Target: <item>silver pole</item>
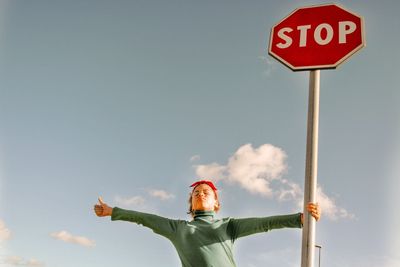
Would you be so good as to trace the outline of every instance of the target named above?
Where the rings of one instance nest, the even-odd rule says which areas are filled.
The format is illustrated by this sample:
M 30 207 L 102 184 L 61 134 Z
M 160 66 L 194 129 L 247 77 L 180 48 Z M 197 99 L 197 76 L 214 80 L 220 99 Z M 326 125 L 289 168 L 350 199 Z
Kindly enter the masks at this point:
M 316 197 L 317 173 L 318 145 L 318 132 L 319 110 L 320 73 L 320 70 L 310 70 L 309 95 L 308 111 L 307 132 L 306 163 L 304 195 L 304 220 L 302 240 L 302 256 L 301 267 L 313 267 L 315 244 L 315 220 L 307 210 L 306 206 L 310 202 L 315 202 Z

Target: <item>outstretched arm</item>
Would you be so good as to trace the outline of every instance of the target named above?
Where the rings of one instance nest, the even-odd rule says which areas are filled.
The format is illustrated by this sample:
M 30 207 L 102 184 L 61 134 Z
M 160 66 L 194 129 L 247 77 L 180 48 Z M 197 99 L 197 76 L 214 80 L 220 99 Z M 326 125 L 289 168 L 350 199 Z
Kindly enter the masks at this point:
M 274 229 L 285 228 L 301 228 L 304 220 L 304 216 L 301 212 L 296 214 L 282 215 L 276 216 L 256 218 L 231 219 L 230 223 L 228 231 L 229 231 L 232 238 L 234 240 L 241 237 L 262 232 L 266 232 Z M 318 203 L 310 203 L 307 205 L 307 209 L 316 220 L 319 220 L 321 215 L 321 211 Z
M 103 201 L 101 197 L 99 197 L 98 200 L 99 203 L 95 205 L 94 206 L 94 210 L 97 216 L 101 217 L 110 216 L 112 215 L 113 208 L 109 206 L 105 203 Z
M 110 216 L 112 221 L 117 220 L 128 221 L 140 224 L 151 229 L 156 233 L 166 237 L 171 238 L 175 233 L 177 228 L 180 221 L 166 218 L 152 214 L 146 213 L 130 210 L 126 210 L 116 207 L 113 208 L 109 206 L 99 197 L 99 203 L 94 206 L 94 210 L 97 216 L 101 217 Z
M 279 215 L 275 216 L 263 217 L 243 218 L 237 219 L 231 219 L 228 227 L 228 231 L 233 241 L 239 238 L 259 233 L 266 232 L 276 229 L 287 228 L 302 228 L 301 219 L 301 213 L 297 213 L 295 214 Z

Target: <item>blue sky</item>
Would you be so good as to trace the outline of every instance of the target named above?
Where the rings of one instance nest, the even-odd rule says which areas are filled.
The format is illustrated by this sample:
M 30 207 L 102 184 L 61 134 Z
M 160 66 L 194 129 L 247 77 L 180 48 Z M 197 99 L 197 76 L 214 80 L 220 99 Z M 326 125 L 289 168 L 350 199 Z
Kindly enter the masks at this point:
M 124 222 L 115 222 L 94 216 L 92 208 L 100 195 L 109 205 L 155 213 L 172 218 L 190 219 L 186 214 L 189 185 L 198 178 L 206 176 L 215 180 L 220 190 L 222 207 L 218 217 L 266 216 L 300 211 L 304 179 L 307 108 L 308 94 L 308 72 L 293 72 L 269 56 L 266 51 L 271 27 L 297 7 L 323 3 L 316 1 L 38 1 L 0 0 L 0 266 L 98 267 L 113 266 L 179 266 L 179 259 L 170 242 L 140 226 Z M 398 1 L 336 1 L 345 7 L 363 16 L 365 20 L 367 46 L 335 70 L 321 70 L 321 87 L 318 178 L 320 203 L 324 206 L 324 216 L 317 226 L 316 243 L 322 246 L 322 266 L 379 266 L 392 267 L 400 265 L 399 216 L 396 212 L 399 201 L 400 111 L 398 33 L 400 22 Z M 290 229 L 245 238 L 236 243 L 235 258 L 239 266 L 300 266 L 301 231 Z M 261 187 L 250 186 L 261 181 Z

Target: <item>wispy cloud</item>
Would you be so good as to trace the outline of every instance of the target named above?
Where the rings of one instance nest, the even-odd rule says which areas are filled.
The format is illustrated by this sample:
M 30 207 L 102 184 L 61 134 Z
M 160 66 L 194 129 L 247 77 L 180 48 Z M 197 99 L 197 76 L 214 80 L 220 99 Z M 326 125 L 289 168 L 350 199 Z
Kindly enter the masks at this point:
M 264 71 L 264 75 L 269 76 L 273 73 L 272 72 L 276 69 L 276 61 L 274 61 L 271 57 L 267 56 L 259 56 L 258 58 L 264 63 L 265 67 Z
M 324 216 L 325 216 L 332 220 L 345 219 L 355 219 L 355 215 L 352 213 L 343 208 L 338 206 L 335 199 L 326 195 L 323 190 L 322 187 L 318 187 L 317 190 L 317 200 L 322 208 L 323 208 L 323 212 Z
M 293 200 L 297 203 L 300 203 L 300 208 L 303 204 L 302 201 L 303 195 L 303 191 L 299 184 L 293 182 L 286 179 L 280 179 L 280 187 L 276 190 L 275 195 L 276 198 L 280 201 L 288 201 Z
M 114 200 L 115 200 L 116 204 L 122 207 L 130 208 L 134 208 L 141 207 L 145 204 L 145 200 L 143 197 L 139 196 L 126 197 L 116 196 Z
M 95 242 L 94 241 L 82 236 L 75 236 L 64 230 L 63 231 L 51 233 L 50 236 L 56 239 L 69 243 L 74 243 L 82 246 L 89 247 L 93 247 L 95 246 Z
M 356 217 L 354 214 L 339 206 L 338 205 L 336 199 L 332 197 L 330 197 L 326 194 L 321 186 L 317 186 L 316 199 L 322 209 L 323 217 L 326 217 L 331 220 L 334 221 L 341 219 L 355 219 Z M 280 189 L 277 194 L 279 196 L 278 199 L 279 201 L 286 200 L 290 200 L 294 201 L 298 208 L 302 209 L 304 202 L 303 196 L 303 191 L 301 187 L 293 182 L 289 182 L 291 189 L 287 190 L 283 189 Z M 283 194 L 284 198 L 280 198 Z
M 272 198 L 278 201 L 292 201 L 302 209 L 303 203 L 303 191 L 300 185 L 283 177 L 283 175 L 287 173 L 286 154 L 282 149 L 269 144 L 265 144 L 255 149 L 250 143 L 242 146 L 228 159 L 228 163 L 224 166 L 216 162 L 204 165 L 194 165 L 197 176 L 215 181 L 224 181 L 237 184 L 248 191 L 253 194 L 258 194 L 264 197 Z M 321 187 L 318 187 L 317 194 L 317 199 L 323 211 L 324 216 L 332 220 L 336 220 L 342 218 L 353 219 L 355 216 L 343 208 L 337 205 L 335 199 L 327 196 Z
M 27 260 L 21 257 L 17 256 L 9 256 L 5 259 L 5 263 L 12 266 L 17 266 L 36 267 L 44 267 L 45 265 L 44 263 L 36 259 L 31 259 Z
M 28 260 L 18 256 L 6 256 L 0 263 L 4 263 L 8 266 L 15 266 L 36 267 L 44 267 L 45 265 L 44 263 L 36 259 L 28 259 Z M 0 219 L 0 243 L 7 240 L 11 239 L 11 232 L 7 227 L 3 220 Z
M 200 160 L 200 156 L 198 155 L 193 155 L 190 159 L 191 163 L 192 162 Z
M 153 197 L 158 198 L 162 200 L 168 200 L 176 197 L 174 195 L 163 190 L 154 189 L 150 189 L 152 190 L 149 190 L 149 194 Z
M 11 238 L 11 232 L 7 227 L 5 223 L 0 218 L 0 242 L 3 241 L 7 240 Z

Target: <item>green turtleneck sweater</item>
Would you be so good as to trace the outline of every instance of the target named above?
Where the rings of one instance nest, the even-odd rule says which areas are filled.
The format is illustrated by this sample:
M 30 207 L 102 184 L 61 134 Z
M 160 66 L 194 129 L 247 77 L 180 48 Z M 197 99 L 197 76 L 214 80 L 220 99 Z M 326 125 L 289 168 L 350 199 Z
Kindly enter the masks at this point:
M 232 267 L 236 266 L 233 256 L 233 244 L 238 238 L 275 229 L 284 228 L 301 228 L 301 222 L 300 213 L 287 215 L 257 218 L 248 218 L 236 219 L 232 218 L 214 219 L 214 211 L 195 211 L 194 218 L 192 221 L 170 219 L 151 214 L 127 210 L 115 207 L 112 213 L 111 220 L 117 220 L 130 221 L 147 227 L 151 229 L 156 233 L 168 238 L 174 245 L 180 258 L 183 267 Z

